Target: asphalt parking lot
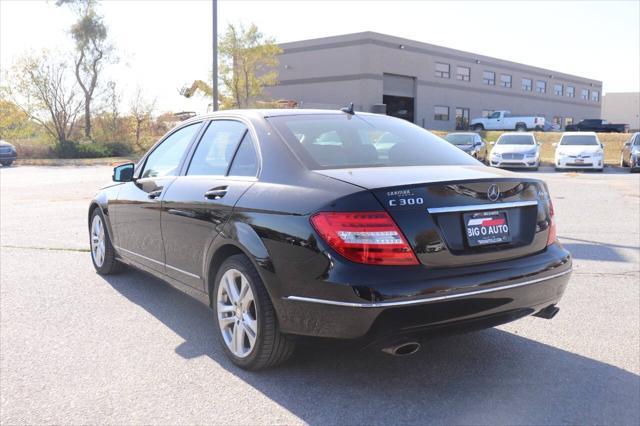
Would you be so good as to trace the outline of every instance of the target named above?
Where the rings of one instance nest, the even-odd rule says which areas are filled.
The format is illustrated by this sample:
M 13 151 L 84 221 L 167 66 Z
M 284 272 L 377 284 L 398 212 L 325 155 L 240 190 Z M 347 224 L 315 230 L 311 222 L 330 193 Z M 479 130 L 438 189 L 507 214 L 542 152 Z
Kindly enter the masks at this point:
M 30 423 L 195 424 L 211 423 L 258 424 L 272 423 L 355 424 L 435 423 L 442 424 L 640 424 L 640 176 L 612 168 L 602 173 L 555 173 L 551 170 L 534 173 L 549 184 L 556 211 L 560 239 L 574 256 L 574 274 L 555 319 L 526 318 L 499 328 L 427 342 L 423 350 L 410 358 L 394 358 L 381 353 L 353 352 L 333 347 L 303 347 L 288 365 L 260 373 L 244 372 L 227 361 L 213 333 L 213 316 L 207 307 L 151 277 L 131 270 L 115 277 L 103 278 L 94 273 L 88 249 L 86 208 L 94 191 L 111 177 L 110 167 L 16 167 L 0 169 L 0 387 L 2 424 Z

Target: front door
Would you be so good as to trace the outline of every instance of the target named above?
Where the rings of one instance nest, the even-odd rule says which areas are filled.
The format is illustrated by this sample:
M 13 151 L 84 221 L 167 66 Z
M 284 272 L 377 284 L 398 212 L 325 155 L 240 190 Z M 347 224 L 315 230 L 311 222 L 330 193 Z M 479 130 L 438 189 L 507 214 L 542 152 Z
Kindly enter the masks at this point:
M 166 138 L 147 156 L 142 165 L 142 170 L 136 172 L 137 178 L 132 182 L 124 184 L 118 195 L 117 199 L 109 207 L 113 214 L 114 228 L 116 235 L 116 244 L 119 254 L 155 270 L 164 272 L 165 257 L 160 226 L 160 215 L 161 199 L 163 194 L 175 179 L 179 172 L 179 167 L 189 145 L 203 123 L 196 123 L 178 129 Z
M 257 166 L 257 158 L 254 144 L 245 125 L 241 122 L 230 120 L 214 120 L 208 126 L 196 148 L 185 175 L 177 178 L 169 187 L 164 195 L 161 215 L 162 231 L 166 257 L 166 273 L 178 280 L 205 292 L 203 277 L 207 251 L 213 241 L 229 219 L 236 203 L 242 195 L 256 180 Z

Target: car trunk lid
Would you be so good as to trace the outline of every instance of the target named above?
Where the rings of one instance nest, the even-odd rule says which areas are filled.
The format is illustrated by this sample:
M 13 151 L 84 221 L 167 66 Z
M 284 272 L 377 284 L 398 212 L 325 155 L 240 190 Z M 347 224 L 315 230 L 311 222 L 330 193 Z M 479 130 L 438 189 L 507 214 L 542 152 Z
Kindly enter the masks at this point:
M 434 267 L 441 267 L 484 263 L 524 256 L 543 250 L 546 246 L 550 217 L 546 199 L 546 187 L 538 180 L 525 178 L 512 173 L 481 166 L 458 167 L 452 166 L 434 166 L 429 167 L 368 168 L 318 171 L 318 173 L 356 185 L 371 191 L 400 228 L 422 264 Z M 508 229 L 508 238 L 496 239 L 478 245 L 477 240 L 468 235 L 470 226 L 475 222 L 482 222 L 484 217 L 488 224 L 505 224 Z

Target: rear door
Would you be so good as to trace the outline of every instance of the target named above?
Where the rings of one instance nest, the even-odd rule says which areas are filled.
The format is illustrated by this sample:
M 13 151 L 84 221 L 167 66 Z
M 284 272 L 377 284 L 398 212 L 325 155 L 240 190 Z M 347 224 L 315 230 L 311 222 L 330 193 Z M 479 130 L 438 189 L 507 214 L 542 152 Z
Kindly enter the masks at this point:
M 145 158 L 140 170 L 136 170 L 136 180 L 123 185 L 118 194 L 117 200 L 109 204 L 109 208 L 113 213 L 112 218 L 113 228 L 115 232 L 118 251 L 121 255 L 158 271 L 164 272 L 165 256 L 160 225 L 160 218 L 161 198 L 167 187 L 175 180 L 190 143 L 198 132 L 203 123 L 199 122 L 182 127 L 172 133 L 156 146 L 150 154 Z
M 166 192 L 163 199 L 161 219 L 164 248 L 166 255 L 166 273 L 179 281 L 204 291 L 203 272 L 204 259 L 208 248 L 230 217 L 234 207 L 240 197 L 256 180 L 258 168 L 258 151 L 246 125 L 240 121 L 228 120 L 212 120 L 194 150 L 189 164 L 185 166 L 183 175 L 177 178 Z

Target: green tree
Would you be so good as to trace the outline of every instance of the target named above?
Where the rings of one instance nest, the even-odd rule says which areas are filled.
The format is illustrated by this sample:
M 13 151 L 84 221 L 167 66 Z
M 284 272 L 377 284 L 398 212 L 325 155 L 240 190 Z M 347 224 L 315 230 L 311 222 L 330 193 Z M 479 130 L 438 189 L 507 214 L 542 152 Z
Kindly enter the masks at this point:
M 91 139 L 91 106 L 95 91 L 99 84 L 100 74 L 105 64 L 116 59 L 112 57 L 113 47 L 107 39 L 107 28 L 103 21 L 103 17 L 96 12 L 97 0 L 57 0 L 57 6 L 70 5 L 78 17 L 77 21 L 72 25 L 70 33 L 75 42 L 76 56 L 74 60 L 76 79 L 84 95 L 84 136 Z
M 277 55 L 282 54 L 282 49 L 276 45 L 273 38 L 264 36 L 253 23 L 248 29 L 241 25 L 237 26 L 229 24 L 226 31 L 219 41 L 218 50 L 220 59 L 219 70 L 220 81 L 219 90 L 221 109 L 254 107 L 262 95 L 264 86 L 274 85 L 277 81 L 278 74 L 276 70 L 278 63 Z M 201 80 L 197 80 L 189 87 L 184 87 L 180 93 L 188 99 L 198 91 L 210 97 L 212 91 L 210 85 Z

